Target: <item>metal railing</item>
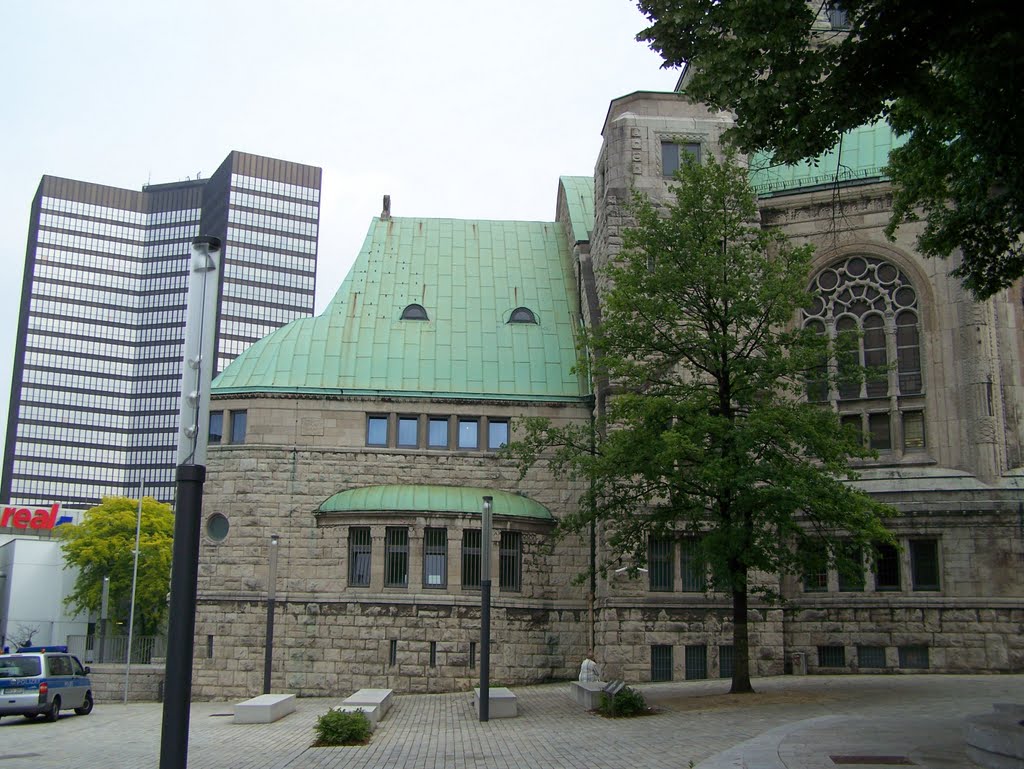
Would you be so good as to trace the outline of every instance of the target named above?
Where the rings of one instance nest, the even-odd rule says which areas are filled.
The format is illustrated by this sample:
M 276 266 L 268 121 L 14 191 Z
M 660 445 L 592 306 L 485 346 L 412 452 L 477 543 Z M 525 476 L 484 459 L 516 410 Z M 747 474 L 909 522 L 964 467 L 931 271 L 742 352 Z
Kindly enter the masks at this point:
M 128 637 L 119 635 L 102 636 L 94 635 L 68 635 L 67 640 L 68 650 L 86 664 L 113 663 L 126 663 L 127 657 Z M 154 658 L 166 658 L 167 645 L 166 638 L 162 636 L 135 636 L 132 640 L 131 664 L 150 664 Z

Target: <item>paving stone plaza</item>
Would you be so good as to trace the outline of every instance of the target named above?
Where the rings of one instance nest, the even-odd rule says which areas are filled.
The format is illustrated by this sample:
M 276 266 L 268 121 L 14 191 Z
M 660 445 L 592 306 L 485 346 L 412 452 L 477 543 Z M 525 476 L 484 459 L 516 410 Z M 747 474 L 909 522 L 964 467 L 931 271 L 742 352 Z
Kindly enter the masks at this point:
M 648 717 L 608 720 L 581 709 L 569 694 L 566 682 L 518 688 L 519 717 L 479 723 L 474 713 L 471 693 L 400 695 L 366 747 L 311 748 L 315 719 L 341 699 L 300 698 L 297 711 L 272 724 L 233 724 L 231 702 L 201 702 L 192 706 L 189 758 L 190 769 L 370 768 L 443 769 L 582 768 L 643 767 L 647 769 L 817 769 L 839 765 L 868 769 L 895 764 L 933 769 L 969 769 L 974 766 L 965 753 L 964 728 L 967 717 L 990 711 L 994 702 L 1024 701 L 1024 675 L 981 676 L 950 675 L 787 676 L 754 680 L 757 695 L 730 698 L 727 681 L 673 682 L 638 686 L 657 713 Z M 0 719 L 0 766 L 4 769 L 44 769 L 73 766 L 77 769 L 134 769 L 157 766 L 162 709 L 158 703 L 99 703 L 89 717 L 63 715 L 57 724 L 13 718 Z

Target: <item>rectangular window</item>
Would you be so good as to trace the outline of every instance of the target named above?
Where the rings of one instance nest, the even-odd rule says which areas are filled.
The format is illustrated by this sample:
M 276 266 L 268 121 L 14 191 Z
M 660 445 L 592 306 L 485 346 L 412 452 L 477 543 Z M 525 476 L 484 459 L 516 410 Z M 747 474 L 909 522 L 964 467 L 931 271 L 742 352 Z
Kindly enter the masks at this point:
M 398 436 L 397 445 L 400 447 L 418 447 L 418 418 L 414 417 L 399 417 L 398 422 Z
M 706 564 L 700 554 L 700 540 L 695 537 L 685 537 L 680 540 L 682 591 L 687 592 L 704 592 L 707 587 L 707 573 Z
M 388 416 L 370 415 L 367 419 L 366 446 L 381 446 L 386 447 L 388 444 Z
M 706 645 L 687 645 L 685 648 L 685 680 L 702 680 L 707 678 L 707 649 Z
M 481 529 L 464 529 L 463 533 L 462 552 L 462 588 L 479 588 L 481 579 Z
M 397 640 L 390 640 L 389 645 L 389 665 L 393 666 L 397 664 Z
M 522 537 L 520 532 L 510 531 L 502 531 L 500 537 L 499 560 L 499 586 L 500 590 L 517 591 L 521 590 Z
M 699 143 L 695 142 L 680 143 L 680 142 L 666 140 L 661 142 L 662 158 L 662 168 L 663 176 L 667 178 L 674 177 L 679 168 L 686 163 L 701 163 L 701 147 Z
M 938 541 L 934 539 L 923 539 L 919 540 L 911 540 L 909 544 L 911 565 L 912 587 L 914 591 L 936 591 L 940 589 L 940 582 L 938 554 Z
M 929 651 L 927 645 L 908 645 L 898 647 L 899 665 L 900 669 L 929 669 Z
M 901 589 L 900 568 L 900 558 L 899 551 L 895 545 L 887 544 L 880 544 L 875 547 L 875 561 L 874 566 L 876 591 L 897 591 Z
M 404 527 L 387 527 L 385 534 L 385 587 L 408 587 L 408 565 L 409 561 L 408 542 L 408 529 Z
M 488 425 L 488 449 L 493 450 L 499 449 L 508 444 L 509 434 L 509 422 L 506 420 L 489 420 Z
M 223 435 L 223 425 L 224 413 L 221 411 L 211 411 L 210 414 L 208 438 L 208 443 L 212 445 L 221 443 Z
M 837 545 L 839 559 L 837 563 L 838 573 L 838 589 L 842 592 L 856 592 L 865 590 L 865 576 L 863 560 L 863 552 L 861 548 L 849 542 L 842 542 Z
M 370 585 L 371 543 L 370 527 L 350 527 L 348 533 L 348 546 L 349 566 L 348 585 L 353 586 L 364 587 Z
M 735 658 L 733 645 L 719 645 L 719 678 L 732 678 L 734 671 Z
M 818 646 L 818 663 L 819 667 L 845 667 L 845 647 L 837 645 L 828 645 L 826 646 Z
M 886 668 L 886 660 L 885 647 L 881 646 L 857 646 L 858 660 L 858 666 L 861 668 Z
M 651 682 L 667 681 L 671 681 L 673 676 L 672 647 L 668 645 L 653 645 L 651 648 Z
M 673 558 L 673 539 L 666 537 L 650 536 L 648 551 L 649 591 L 672 591 L 674 587 Z
M 447 417 L 442 418 L 432 417 L 428 421 L 428 447 L 432 448 L 447 449 L 449 445 L 449 421 Z
M 429 648 L 429 665 L 431 668 L 436 667 L 437 661 L 437 645 L 436 641 L 431 641 Z
M 924 449 L 926 445 L 923 412 L 919 411 L 913 412 L 906 412 L 902 414 L 903 436 L 903 447 L 904 451 L 911 451 Z
M 856 431 L 857 434 L 861 436 L 861 440 L 863 441 L 863 431 L 862 416 L 859 414 L 842 414 L 840 417 L 841 426 L 845 428 L 848 427 Z
M 428 527 L 424 531 L 424 567 L 423 584 L 425 588 L 445 588 L 447 583 L 447 529 Z
M 871 448 L 878 450 L 888 450 L 892 448 L 891 434 L 890 429 L 890 417 L 888 413 L 872 413 L 868 415 L 869 425 L 869 435 Z
M 828 574 L 827 570 L 828 562 L 827 553 L 825 547 L 819 543 L 805 545 L 803 586 L 804 592 L 824 592 L 828 590 Z
M 479 446 L 479 436 L 478 438 L 479 424 L 477 419 L 464 419 L 460 418 L 458 421 L 458 448 L 463 449 L 477 449 Z
M 469 659 L 468 661 L 470 669 L 476 669 L 476 642 L 472 640 L 469 644 Z
M 231 435 L 230 440 L 232 444 L 240 444 L 245 442 L 247 427 L 247 411 L 244 410 L 230 411 L 231 431 Z

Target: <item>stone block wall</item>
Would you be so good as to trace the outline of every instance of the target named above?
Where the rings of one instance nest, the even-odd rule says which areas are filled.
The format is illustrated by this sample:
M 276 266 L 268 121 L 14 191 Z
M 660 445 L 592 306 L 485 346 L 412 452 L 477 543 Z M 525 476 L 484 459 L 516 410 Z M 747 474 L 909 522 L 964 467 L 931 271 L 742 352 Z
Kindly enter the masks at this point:
M 92 686 L 94 701 L 98 707 L 114 703 L 122 703 L 124 699 L 126 676 L 125 665 L 104 664 L 91 664 L 89 676 Z M 150 664 L 148 665 L 131 665 L 128 677 L 128 701 L 133 702 L 162 702 L 165 671 L 163 664 Z

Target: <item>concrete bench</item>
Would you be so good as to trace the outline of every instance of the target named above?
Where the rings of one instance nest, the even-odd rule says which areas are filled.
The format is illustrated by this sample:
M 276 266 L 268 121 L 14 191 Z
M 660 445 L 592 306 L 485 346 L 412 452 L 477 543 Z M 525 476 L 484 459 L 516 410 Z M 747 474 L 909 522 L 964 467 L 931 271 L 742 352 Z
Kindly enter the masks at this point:
M 352 706 L 361 707 L 365 710 L 371 707 L 377 708 L 379 713 L 378 720 L 383 717 L 391 706 L 393 699 L 393 689 L 361 689 L 341 702 L 343 706 Z
M 601 705 L 602 694 L 608 683 L 600 681 L 584 682 L 574 681 L 570 683 L 571 693 L 578 704 L 589 710 L 597 709 Z
M 517 697 L 512 691 L 504 687 L 489 687 L 489 718 L 512 718 L 517 716 Z M 474 688 L 474 704 L 478 717 L 480 713 L 480 688 Z
M 234 723 L 271 723 L 280 719 L 296 710 L 295 694 L 263 694 L 245 701 L 238 703 L 234 706 Z
M 343 704 L 332 709 L 336 711 L 348 713 L 358 712 L 362 712 L 368 721 L 371 732 L 374 731 L 380 719 L 381 715 L 379 706 L 373 705 L 353 705 Z

